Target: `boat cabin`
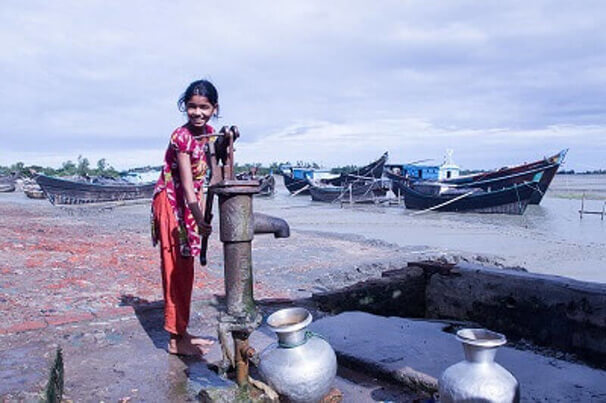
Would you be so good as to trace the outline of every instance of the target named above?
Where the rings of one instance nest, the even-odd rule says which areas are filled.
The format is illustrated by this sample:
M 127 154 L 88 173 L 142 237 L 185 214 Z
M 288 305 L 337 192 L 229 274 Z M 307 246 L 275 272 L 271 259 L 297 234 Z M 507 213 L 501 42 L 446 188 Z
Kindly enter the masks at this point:
M 449 149 L 446 153 L 443 164 L 439 168 L 438 180 L 446 180 L 455 178 L 459 176 L 460 170 L 459 166 L 453 163 L 452 157 L 453 151 Z
M 460 172 L 460 168 L 458 166 L 454 165 L 442 165 L 439 169 L 439 173 L 438 180 L 450 179 L 458 177 Z
M 290 175 L 294 179 L 308 179 L 312 180 L 327 179 L 333 178 L 339 175 L 331 173 L 331 171 L 327 169 L 319 169 L 299 167 L 294 167 L 285 165 L 280 167 L 281 171 L 285 174 Z
M 431 165 L 403 164 L 386 164 L 385 167 L 395 173 L 412 179 L 423 180 L 437 180 L 439 176 L 440 167 Z

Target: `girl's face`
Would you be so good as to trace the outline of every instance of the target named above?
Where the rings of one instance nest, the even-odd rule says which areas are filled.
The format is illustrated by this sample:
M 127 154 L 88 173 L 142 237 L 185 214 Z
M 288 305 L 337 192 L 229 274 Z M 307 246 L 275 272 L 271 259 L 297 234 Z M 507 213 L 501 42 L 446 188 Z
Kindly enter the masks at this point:
M 204 127 L 213 115 L 215 113 L 217 105 L 213 105 L 206 97 L 198 95 L 193 95 L 186 105 L 186 111 L 188 118 L 189 124 L 196 128 L 200 128 Z

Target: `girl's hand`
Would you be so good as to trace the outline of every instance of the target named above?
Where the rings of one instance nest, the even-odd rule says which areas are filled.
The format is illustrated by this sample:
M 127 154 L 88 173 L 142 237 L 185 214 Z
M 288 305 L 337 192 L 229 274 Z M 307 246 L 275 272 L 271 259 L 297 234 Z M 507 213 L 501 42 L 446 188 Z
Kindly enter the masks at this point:
M 196 223 L 198 224 L 198 226 L 200 235 L 208 237 L 212 232 L 212 227 L 210 224 L 206 224 L 204 221 Z
M 195 221 L 198 226 L 199 234 L 202 236 L 209 236 L 212 232 L 212 226 L 204 221 L 204 216 L 202 212 L 198 203 L 194 202 L 188 204 L 188 208 L 189 207 Z M 210 217 L 212 221 L 212 214 Z

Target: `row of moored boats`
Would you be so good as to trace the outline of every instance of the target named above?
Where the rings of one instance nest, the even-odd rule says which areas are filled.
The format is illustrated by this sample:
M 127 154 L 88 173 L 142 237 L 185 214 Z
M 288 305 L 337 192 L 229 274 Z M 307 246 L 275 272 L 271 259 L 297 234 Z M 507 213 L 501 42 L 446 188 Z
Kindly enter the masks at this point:
M 152 197 L 159 171 L 152 170 L 144 174 L 139 173 L 115 178 L 106 176 L 84 177 L 79 176 L 67 177 L 57 177 L 39 174 L 32 178 L 21 179 L 14 175 L 0 176 L 0 192 L 10 192 L 15 191 L 18 183 L 27 197 L 35 199 L 42 199 L 46 198 L 54 205 L 73 205 L 133 200 L 142 199 L 148 199 Z M 272 196 L 275 189 L 275 179 L 273 175 L 256 175 L 256 169 L 251 172 L 237 174 L 237 179 L 257 179 L 260 183 L 259 196 Z
M 437 166 L 414 164 L 387 164 L 388 152 L 368 165 L 349 172 L 336 175 L 327 170 L 282 165 L 281 172 L 286 188 L 294 195 L 310 195 L 314 201 L 348 203 L 377 203 L 403 200 L 406 208 L 418 210 L 463 211 L 490 213 L 523 214 L 528 204 L 539 204 L 568 151 L 564 150 L 556 154 L 533 162 L 470 175 L 459 175 L 459 168 L 452 163 L 450 154 L 444 164 Z M 151 198 L 158 172 L 149 172 L 150 178 L 110 178 L 104 177 L 68 179 L 42 175 L 24 181 L 22 188 L 29 198 L 47 198 L 52 204 L 81 204 Z M 272 174 L 260 176 L 254 171 L 238 175 L 238 179 L 258 179 L 261 184 L 260 196 L 272 196 L 275 190 L 275 180 Z M 0 177 L 0 192 L 15 191 L 15 177 Z
M 374 203 L 402 199 L 407 209 L 489 213 L 523 214 L 528 204 L 539 204 L 563 160 L 568 150 L 563 150 L 556 154 L 536 161 L 470 175 L 459 175 L 459 168 L 452 163 L 450 154 L 443 165 L 437 166 L 414 164 L 387 164 L 388 153 L 383 154 L 379 159 L 368 165 L 348 174 L 331 175 L 329 170 L 313 169 L 301 167 L 283 166 L 281 170 L 286 188 L 294 195 L 310 195 L 312 200 L 326 202 Z

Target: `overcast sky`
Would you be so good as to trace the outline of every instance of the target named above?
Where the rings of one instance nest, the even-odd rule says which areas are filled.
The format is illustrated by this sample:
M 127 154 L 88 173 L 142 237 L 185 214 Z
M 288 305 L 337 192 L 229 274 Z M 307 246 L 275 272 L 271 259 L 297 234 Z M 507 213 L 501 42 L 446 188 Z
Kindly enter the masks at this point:
M 83 155 L 93 163 L 103 157 L 117 169 L 146 165 L 160 165 L 171 131 L 186 121 L 177 108 L 177 99 L 191 81 L 206 77 L 217 85 L 222 116 L 213 126 L 238 124 L 242 135 L 236 150 L 236 162 L 314 161 L 327 166 L 367 163 L 389 150 L 391 163 L 430 159 L 440 163 L 447 148 L 454 150 L 453 160 L 464 168 L 493 168 L 537 159 L 569 147 L 566 168 L 580 170 L 606 168 L 606 2 L 598 1 L 322 1 L 63 1 L 3 0 L 0 9 L 0 166 L 20 162 L 60 167 L 60 162 Z

